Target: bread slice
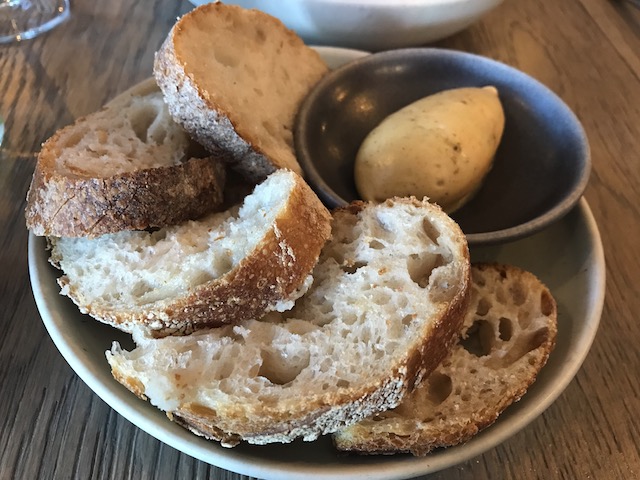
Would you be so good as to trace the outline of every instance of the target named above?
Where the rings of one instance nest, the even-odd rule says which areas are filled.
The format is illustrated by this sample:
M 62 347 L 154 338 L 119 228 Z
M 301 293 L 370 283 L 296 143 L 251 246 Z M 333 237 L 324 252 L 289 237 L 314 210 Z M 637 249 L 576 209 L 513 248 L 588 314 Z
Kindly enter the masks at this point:
M 151 77 L 118 96 L 101 109 L 58 131 L 41 148 L 27 198 L 26 225 L 35 235 L 46 236 L 93 237 L 118 231 L 161 227 L 197 217 L 215 210 L 221 202 L 225 178 L 225 167 L 222 161 L 211 157 L 191 141 L 185 131 L 171 119 L 160 91 Z
M 301 174 L 301 169 L 295 157 L 292 132 L 295 116 L 302 100 L 310 89 L 329 70 L 318 53 L 306 46 L 300 38 L 275 18 L 262 12 L 216 2 L 202 5 L 186 14 L 177 21 L 155 57 L 154 74 L 163 92 L 171 114 L 193 137 L 212 152 L 223 151 L 230 154 L 237 168 L 252 180 L 258 181 L 278 168 L 287 168 Z
M 458 226 L 435 205 L 413 199 L 395 199 L 379 205 L 357 203 L 334 213 L 332 238 L 327 244 L 313 273 L 315 283 L 287 314 L 272 313 L 261 320 L 247 320 L 237 325 L 195 333 L 191 336 L 150 339 L 133 335 L 137 347 L 128 353 L 116 343 L 107 355 L 114 377 L 130 390 L 168 413 L 169 417 L 198 434 L 232 447 L 241 441 L 257 444 L 289 442 L 298 437 L 311 441 L 371 415 L 396 406 L 413 384 L 437 366 L 444 358 L 458 336 L 467 302 L 470 267 L 466 240 Z
M 185 334 L 200 328 L 232 323 L 240 319 L 260 317 L 269 310 L 291 308 L 293 301 L 307 288 L 310 281 L 309 275 L 317 261 L 321 249 L 330 234 L 330 214 L 302 178 L 290 171 L 282 170 L 271 175 L 247 197 L 241 207 L 209 215 L 197 221 L 189 221 L 154 231 L 125 231 L 94 238 L 49 238 L 52 246 L 50 261 L 65 273 L 58 281 L 64 294 L 69 296 L 83 312 L 127 332 L 132 332 L 136 328 L 150 335 Z
M 464 322 L 462 339 L 453 349 L 451 355 L 394 410 L 381 413 L 337 433 L 334 438 L 337 449 L 369 454 L 407 452 L 421 457 L 436 448 L 451 446 L 464 442 L 495 421 L 503 410 L 522 396 L 533 382 L 555 345 L 557 330 L 557 307 L 550 291 L 532 274 L 513 266 L 493 264 L 480 264 L 472 266 L 472 289 L 470 306 Z

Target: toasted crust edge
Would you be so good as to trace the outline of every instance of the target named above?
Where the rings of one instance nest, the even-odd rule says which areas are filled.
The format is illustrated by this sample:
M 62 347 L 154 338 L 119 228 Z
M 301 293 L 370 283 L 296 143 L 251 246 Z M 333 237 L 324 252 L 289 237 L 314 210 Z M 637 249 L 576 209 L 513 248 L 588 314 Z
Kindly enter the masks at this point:
M 240 135 L 226 113 L 207 103 L 197 86 L 187 74 L 178 59 L 173 46 L 173 28 L 155 56 L 154 65 L 154 73 L 156 80 L 162 91 L 169 111 L 174 120 L 187 130 L 191 136 L 208 150 L 215 153 L 227 152 L 234 167 L 252 181 L 260 181 L 280 167 L 259 151 L 254 149 L 251 144 Z M 302 173 L 299 165 L 294 165 L 292 169 L 298 173 Z
M 366 391 L 360 390 L 333 397 L 330 403 L 310 400 L 299 412 L 291 412 L 278 418 L 271 418 L 265 425 L 248 424 L 244 418 L 219 418 L 215 411 L 200 405 L 192 404 L 170 414 L 170 418 L 197 435 L 220 442 L 227 447 L 234 446 L 243 441 L 260 445 L 271 443 L 288 443 L 299 437 L 307 441 L 315 440 L 320 435 L 329 434 L 374 414 L 397 406 L 407 392 L 411 391 L 419 381 L 429 375 L 446 357 L 458 337 L 469 301 L 470 273 L 469 251 L 463 233 L 459 232 L 459 253 L 463 275 L 458 290 L 446 309 L 441 310 L 439 318 L 426 322 L 422 334 L 423 340 L 407 352 L 405 360 L 394 368 L 389 376 L 380 384 L 372 386 Z M 366 206 L 364 202 L 354 202 L 343 209 L 354 216 Z M 414 199 L 393 199 L 397 201 L 418 202 Z M 447 217 L 446 222 L 454 222 Z M 432 206 L 441 212 L 440 207 Z
M 294 174 L 295 182 L 285 207 L 276 218 L 273 226 L 253 251 L 232 270 L 220 278 L 201 285 L 186 295 L 172 300 L 157 307 L 125 312 L 103 309 L 89 305 L 81 306 L 85 312 L 100 321 L 130 333 L 135 329 L 145 329 L 151 336 L 160 337 L 175 334 L 184 335 L 203 328 L 216 327 L 251 318 L 259 318 L 281 301 L 286 301 L 301 287 L 317 262 L 321 249 L 331 233 L 330 214 L 315 194 L 299 175 Z M 67 284 L 64 275 L 57 280 L 63 289 Z M 71 288 L 68 294 L 74 300 L 74 293 Z
M 231 157 L 231 162 L 236 170 L 252 181 L 258 182 L 277 169 L 286 168 L 302 175 L 302 170 L 293 153 L 290 158 L 275 158 L 268 155 L 254 142 L 249 133 L 242 131 L 242 126 L 234 123 L 231 113 L 210 101 L 208 92 L 202 90 L 185 69 L 184 63 L 175 48 L 174 37 L 180 34 L 185 22 L 192 16 L 206 14 L 211 10 L 224 9 L 241 9 L 238 7 L 215 2 L 203 5 L 188 13 L 178 20 L 155 55 L 153 69 L 155 78 L 165 97 L 165 101 L 174 120 L 184 127 L 190 134 L 195 139 L 211 152 L 224 152 Z M 256 10 L 251 10 L 253 14 L 260 15 L 260 20 L 272 24 L 297 44 L 304 46 L 302 40 L 291 30 L 284 26 L 280 20 Z M 319 55 L 310 49 L 319 60 Z
M 211 156 L 187 158 L 180 164 L 150 168 L 104 177 L 73 177 L 57 173 L 55 164 L 60 140 L 80 122 L 88 120 L 90 113 L 56 132 L 42 145 L 27 195 L 25 214 L 26 226 L 36 236 L 79 237 L 94 237 L 123 230 L 138 230 L 150 228 L 159 228 L 202 216 L 207 213 L 220 209 L 226 180 L 226 168 L 222 159 Z M 119 94 L 101 108 L 117 110 L 131 101 L 132 97 L 145 95 L 160 90 L 152 76 Z
M 103 178 L 74 178 L 56 173 L 53 164 L 55 157 L 53 151 L 58 133 L 45 143 L 39 155 L 37 164 L 27 196 L 27 206 L 25 211 L 26 225 L 36 236 L 77 237 L 95 237 L 124 230 L 141 230 L 149 228 L 159 228 L 202 216 L 219 208 L 223 200 L 223 193 L 226 176 L 224 163 L 215 157 L 192 158 L 178 165 L 139 170 Z
M 552 315 L 555 320 L 548 324 L 549 335 L 543 343 L 537 348 L 539 355 L 534 358 L 535 362 L 530 365 L 535 368 L 535 374 L 523 380 L 512 388 L 511 395 L 501 398 L 493 405 L 488 405 L 468 419 L 466 423 L 458 428 L 453 428 L 442 431 L 440 435 L 428 437 L 422 434 L 421 430 L 416 430 L 413 435 L 402 437 L 393 434 L 381 435 L 373 438 L 366 428 L 361 432 L 358 425 L 352 426 L 353 432 L 340 432 L 332 437 L 334 445 L 340 451 L 365 455 L 388 455 L 402 453 L 409 453 L 415 456 L 423 457 L 437 448 L 444 448 L 466 443 L 481 431 L 493 424 L 506 409 L 515 402 L 519 401 L 536 380 L 539 373 L 547 362 L 550 355 L 555 346 L 557 337 L 557 305 L 548 287 L 532 273 L 515 266 L 493 262 L 478 262 L 471 266 L 480 270 L 494 269 L 504 275 L 521 275 L 534 279 L 544 297 L 543 301 L 547 302 L 547 307 L 553 311 Z M 364 443 L 361 438 L 369 438 Z

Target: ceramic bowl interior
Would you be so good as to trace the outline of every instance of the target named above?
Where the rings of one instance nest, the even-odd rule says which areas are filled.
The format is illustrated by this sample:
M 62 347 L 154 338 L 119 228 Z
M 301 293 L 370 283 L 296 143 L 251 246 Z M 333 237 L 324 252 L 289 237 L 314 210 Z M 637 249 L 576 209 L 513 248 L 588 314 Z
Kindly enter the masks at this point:
M 577 203 L 587 185 L 591 164 L 588 144 L 584 130 L 575 115 L 563 101 L 544 85 L 516 69 L 481 56 L 443 49 L 420 48 L 383 52 L 360 58 L 334 70 L 321 81 L 305 100 L 298 114 L 294 138 L 298 157 L 308 181 L 327 205 L 332 208 L 357 199 L 353 171 L 354 159 L 363 139 L 387 115 L 420 98 L 450 88 L 493 85 L 497 87 L 505 114 L 505 129 L 491 170 L 475 197 L 452 216 L 461 226 L 471 244 L 484 244 L 502 242 L 526 236 L 540 230 L 563 216 Z

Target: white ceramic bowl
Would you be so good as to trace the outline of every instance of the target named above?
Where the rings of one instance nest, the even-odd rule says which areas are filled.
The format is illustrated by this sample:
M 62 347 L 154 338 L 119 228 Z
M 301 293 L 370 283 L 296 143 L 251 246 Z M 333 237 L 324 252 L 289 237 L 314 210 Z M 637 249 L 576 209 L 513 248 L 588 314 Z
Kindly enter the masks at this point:
M 225 3 L 259 9 L 278 18 L 286 25 L 297 32 L 308 44 L 331 45 L 376 51 L 397 48 L 424 45 L 459 32 L 473 23 L 502 2 L 502 0 L 226 0 Z M 190 0 L 195 5 L 209 3 L 208 0 Z

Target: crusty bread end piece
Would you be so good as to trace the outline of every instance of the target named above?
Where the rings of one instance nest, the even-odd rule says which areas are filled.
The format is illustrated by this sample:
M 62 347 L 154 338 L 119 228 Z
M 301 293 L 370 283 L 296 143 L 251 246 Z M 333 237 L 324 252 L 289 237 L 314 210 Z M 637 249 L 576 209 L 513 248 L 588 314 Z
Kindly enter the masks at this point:
M 314 282 L 310 290 L 297 301 L 291 312 L 271 313 L 261 320 L 248 320 L 235 325 L 197 332 L 189 336 L 152 339 L 133 335 L 137 346 L 129 353 L 116 344 L 107 355 L 114 377 L 132 391 L 168 413 L 170 418 L 196 433 L 231 447 L 242 441 L 257 444 L 289 442 L 299 437 L 310 441 L 379 412 L 396 406 L 413 385 L 440 363 L 458 337 L 467 304 L 470 268 L 466 239 L 457 225 L 438 206 L 413 199 L 394 199 L 379 205 L 357 203 L 334 212 L 332 239 L 327 243 L 313 272 Z
M 94 238 L 49 237 L 52 247 L 50 261 L 65 273 L 58 281 L 64 294 L 69 296 L 83 312 L 127 332 L 137 329 L 149 335 L 186 334 L 200 328 L 217 326 L 264 315 L 266 311 L 290 309 L 294 300 L 306 290 L 310 282 L 309 276 L 330 233 L 330 215 L 310 188 L 298 174 L 285 170 L 279 170 L 271 175 L 244 199 L 242 206 L 154 231 L 125 231 Z
M 220 3 L 209 3 L 194 9 L 178 20 L 155 57 L 154 74 L 163 92 L 171 114 L 193 137 L 212 152 L 223 151 L 231 155 L 236 168 L 249 178 L 257 182 L 278 168 L 287 168 L 301 174 L 301 169 L 295 157 L 292 132 L 299 105 L 310 89 L 329 70 L 318 53 L 309 47 L 292 31 L 288 29 L 277 19 L 262 12 Z
M 472 265 L 472 281 L 471 302 L 465 320 L 461 340 L 453 349 L 451 355 L 394 410 L 382 413 L 339 432 L 333 437 L 338 450 L 370 454 L 409 452 L 417 456 L 424 456 L 435 448 L 451 446 L 467 441 L 484 428 L 492 424 L 509 405 L 519 400 L 536 378 L 555 345 L 557 330 L 557 306 L 549 289 L 532 274 L 513 266 L 494 264 Z
M 222 203 L 225 178 L 225 165 L 221 160 L 210 157 L 202 148 L 191 141 L 185 131 L 171 119 L 157 86 L 151 77 L 118 96 L 99 111 L 93 113 L 58 131 L 42 146 L 27 197 L 26 225 L 35 235 L 44 236 L 93 237 L 122 230 L 134 230 L 165 226 L 196 218 L 215 209 Z

